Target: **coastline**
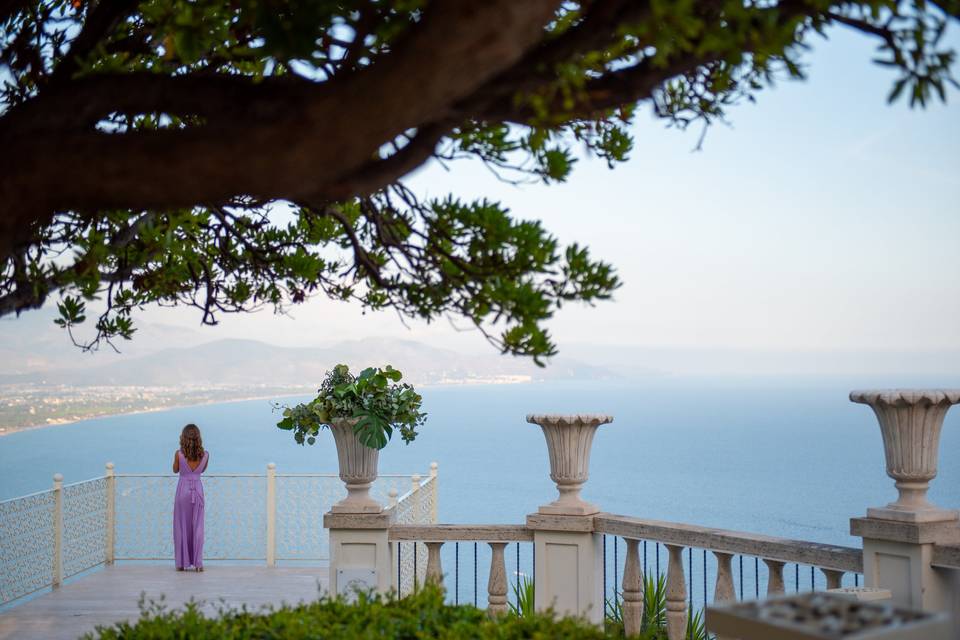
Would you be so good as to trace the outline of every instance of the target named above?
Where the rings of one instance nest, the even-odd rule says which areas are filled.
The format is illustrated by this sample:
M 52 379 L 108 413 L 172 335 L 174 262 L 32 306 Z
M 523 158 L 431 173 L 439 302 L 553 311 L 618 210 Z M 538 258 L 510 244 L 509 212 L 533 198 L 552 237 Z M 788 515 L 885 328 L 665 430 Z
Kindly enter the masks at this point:
M 19 433 L 53 427 L 66 426 L 89 420 L 93 420 L 133 415 L 146 414 L 195 407 L 259 400 L 267 400 L 302 396 L 308 393 L 288 393 L 217 399 L 203 402 L 192 402 L 130 411 L 114 412 L 109 412 L 87 416 L 77 419 L 72 419 L 49 423 L 10 428 L 0 431 L 0 438 Z
M 188 402 L 128 411 L 107 411 L 77 418 L 17 427 L 8 427 L 0 431 L 0 438 L 20 433 L 53 427 L 72 425 L 83 421 L 160 412 L 195 407 L 259 400 L 270 400 L 308 395 L 312 392 L 305 389 L 299 392 L 268 394 L 259 394 L 248 396 L 216 398 L 199 402 Z M 421 388 L 463 386 L 483 386 L 503 384 L 527 384 L 538 381 L 526 376 L 505 376 L 501 378 L 481 379 L 443 379 L 439 381 L 430 383 L 417 383 Z

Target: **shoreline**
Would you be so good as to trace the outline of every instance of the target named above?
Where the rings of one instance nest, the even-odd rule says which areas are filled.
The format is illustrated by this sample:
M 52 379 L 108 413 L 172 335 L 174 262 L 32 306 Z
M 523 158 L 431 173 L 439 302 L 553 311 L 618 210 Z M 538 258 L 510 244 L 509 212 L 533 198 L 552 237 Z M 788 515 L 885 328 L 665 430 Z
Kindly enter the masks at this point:
M 0 438 L 18 433 L 48 428 L 72 425 L 85 421 L 134 415 L 146 414 L 195 407 L 259 400 L 267 400 L 308 395 L 308 393 L 287 393 L 213 400 L 204 402 L 196 402 L 129 411 L 98 414 L 54 423 L 40 424 L 6 429 L 0 433 Z
M 235 398 L 225 398 L 215 399 L 203 402 L 191 402 L 130 411 L 110 412 L 56 422 L 6 428 L 0 432 L 0 438 L 20 433 L 48 428 L 72 425 L 86 421 L 125 416 L 145 414 L 195 407 L 259 400 L 269 400 L 309 395 L 313 392 L 304 390 L 303 392 L 297 392 L 263 395 L 244 396 Z M 512 380 L 451 380 L 417 385 L 422 388 L 439 387 L 470 386 L 483 386 L 503 384 L 511 385 L 520 384 L 529 384 L 539 381 L 531 379 L 514 379 Z

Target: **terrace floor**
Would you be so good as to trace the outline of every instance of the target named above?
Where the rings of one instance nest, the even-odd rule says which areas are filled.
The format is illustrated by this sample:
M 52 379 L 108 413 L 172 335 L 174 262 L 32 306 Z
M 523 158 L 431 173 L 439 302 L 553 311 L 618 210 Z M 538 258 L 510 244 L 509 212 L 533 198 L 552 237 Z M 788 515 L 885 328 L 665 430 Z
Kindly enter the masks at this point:
M 138 603 L 142 592 L 149 599 L 158 600 L 162 594 L 168 607 L 179 607 L 192 598 L 205 603 L 201 610 L 212 615 L 223 606 L 238 606 L 245 603 L 250 608 L 311 600 L 318 596 L 318 587 L 326 588 L 328 569 L 324 567 L 225 566 L 209 563 L 203 573 L 177 572 L 171 567 L 152 565 L 114 565 L 68 583 L 57 589 L 0 613 L 0 640 L 74 640 L 98 625 L 108 625 L 118 621 L 135 619 L 140 615 Z

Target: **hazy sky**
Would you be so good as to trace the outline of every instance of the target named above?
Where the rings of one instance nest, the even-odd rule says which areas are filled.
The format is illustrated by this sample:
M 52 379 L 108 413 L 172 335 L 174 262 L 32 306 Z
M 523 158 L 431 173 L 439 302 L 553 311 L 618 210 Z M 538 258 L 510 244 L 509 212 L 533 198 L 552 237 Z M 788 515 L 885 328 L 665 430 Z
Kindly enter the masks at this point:
M 599 160 L 582 159 L 567 185 L 513 187 L 497 181 L 481 166 L 456 164 L 450 173 L 435 165 L 420 170 L 410 182 L 419 193 L 500 199 L 522 218 L 540 218 L 562 241 L 587 243 L 595 254 L 615 264 L 625 284 L 612 301 L 593 308 L 567 308 L 549 324 L 562 349 L 565 341 L 673 347 L 923 350 L 960 347 L 960 92 L 952 91 L 949 106 L 935 105 L 923 111 L 885 104 L 893 75 L 871 63 L 873 42 L 835 30 L 829 42 L 817 41 L 810 56 L 809 81 L 784 83 L 761 94 L 757 104 L 745 104 L 729 111 L 732 126 L 717 125 L 709 131 L 702 151 L 693 152 L 700 131 L 678 132 L 643 114 L 635 126 L 636 145 L 629 162 L 611 171 Z M 293 311 L 295 320 L 266 313 L 240 318 L 225 318 L 220 328 L 203 328 L 213 338 L 244 335 L 277 343 L 318 343 L 373 335 L 407 337 L 470 350 L 485 347 L 477 332 L 459 333 L 446 322 L 405 328 L 392 312 L 362 315 L 357 306 L 317 299 Z M 150 312 L 145 318 L 197 327 L 200 314 L 186 309 Z M 960 48 L 955 27 L 953 45 Z

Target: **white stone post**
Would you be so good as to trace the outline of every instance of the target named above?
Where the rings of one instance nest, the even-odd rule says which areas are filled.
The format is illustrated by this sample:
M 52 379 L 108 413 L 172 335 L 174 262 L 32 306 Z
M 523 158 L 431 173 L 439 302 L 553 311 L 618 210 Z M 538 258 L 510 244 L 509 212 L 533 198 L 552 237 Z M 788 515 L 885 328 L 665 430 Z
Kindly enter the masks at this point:
M 960 578 L 956 572 L 930 566 L 936 544 L 960 543 L 960 515 L 956 510 L 944 509 L 931 504 L 926 497 L 929 482 L 936 476 L 940 433 L 944 417 L 951 406 L 960 402 L 960 390 L 879 390 L 875 391 L 855 391 L 850 394 L 851 401 L 870 405 L 877 417 L 883 437 L 887 474 L 894 479 L 899 495 L 897 500 L 883 507 L 868 509 L 866 518 L 851 518 L 851 533 L 863 538 L 865 586 L 890 590 L 894 604 L 931 611 L 952 612 L 960 638 Z
M 392 486 L 388 492 L 389 502 L 389 506 L 391 509 L 397 506 L 399 493 L 396 487 Z
M 535 607 L 539 612 L 551 609 L 557 614 L 578 616 L 600 626 L 604 619 L 604 598 L 602 537 L 594 532 L 592 515 L 599 512 L 599 508 L 581 499 L 579 491 L 588 478 L 590 452 L 594 435 L 599 425 L 613 421 L 609 415 L 527 415 L 527 422 L 538 425 L 542 428 L 547 444 L 552 480 L 557 484 L 559 498 L 538 508 L 538 513 L 527 515 L 527 527 L 534 531 L 535 557 Z
M 105 562 L 109 565 L 114 563 L 115 555 L 116 520 L 115 509 L 115 483 L 116 481 L 114 467 L 114 463 L 108 462 L 105 466 L 106 498 L 106 525 L 105 548 Z
M 53 477 L 54 506 L 53 517 L 53 550 L 52 585 L 55 589 L 62 584 L 63 560 L 62 556 L 63 552 L 62 546 L 63 532 L 63 476 L 57 472 Z
M 356 589 L 373 590 L 384 595 L 391 590 L 391 579 L 394 556 L 388 538 L 388 531 L 395 518 L 395 510 L 387 510 L 377 514 L 363 513 L 349 514 L 330 511 L 324 515 L 324 527 L 329 530 L 330 552 L 329 577 L 330 594 L 351 597 Z
M 272 462 L 267 464 L 266 479 L 266 565 L 272 567 L 276 565 L 276 464 Z
M 430 475 L 432 479 L 430 490 L 431 492 L 431 506 L 430 523 L 438 523 L 438 463 L 434 461 L 430 466 Z

